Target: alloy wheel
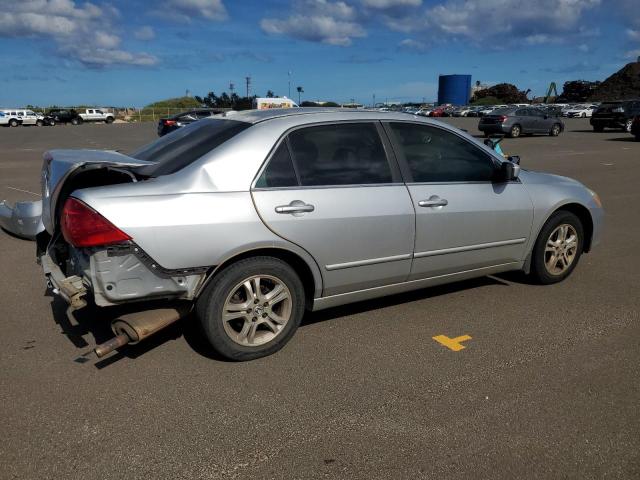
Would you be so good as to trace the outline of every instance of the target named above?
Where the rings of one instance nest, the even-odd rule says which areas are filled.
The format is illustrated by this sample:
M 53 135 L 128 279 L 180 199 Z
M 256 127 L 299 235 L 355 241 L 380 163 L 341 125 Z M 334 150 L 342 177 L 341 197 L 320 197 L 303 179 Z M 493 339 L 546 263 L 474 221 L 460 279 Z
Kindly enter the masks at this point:
M 251 347 L 262 345 L 271 341 L 279 335 L 291 318 L 292 308 L 292 294 L 284 282 L 276 277 L 268 275 L 257 275 L 245 279 L 232 288 L 224 303 L 222 314 L 222 319 L 225 333 L 236 343 L 244 346 Z
M 553 275 L 560 275 L 569 269 L 576 257 L 578 245 L 578 235 L 575 228 L 569 224 L 561 224 L 553 230 L 546 243 L 544 260 L 547 271 Z

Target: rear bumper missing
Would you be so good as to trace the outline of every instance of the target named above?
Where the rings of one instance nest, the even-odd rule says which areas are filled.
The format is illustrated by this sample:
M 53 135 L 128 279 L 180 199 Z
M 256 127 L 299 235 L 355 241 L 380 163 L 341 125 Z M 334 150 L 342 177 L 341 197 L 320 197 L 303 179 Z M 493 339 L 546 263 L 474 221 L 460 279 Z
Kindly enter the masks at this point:
M 49 248 L 40 255 L 39 259 L 48 282 L 54 294 L 59 295 L 75 310 L 86 305 L 86 297 L 89 293 L 98 307 L 111 306 L 134 302 L 164 299 L 193 301 L 205 277 L 205 272 L 163 272 L 137 248 L 126 250 L 104 248 L 100 249 L 78 249 L 68 246 L 68 257 L 61 263 L 54 260 L 55 256 L 52 252 L 56 249 Z

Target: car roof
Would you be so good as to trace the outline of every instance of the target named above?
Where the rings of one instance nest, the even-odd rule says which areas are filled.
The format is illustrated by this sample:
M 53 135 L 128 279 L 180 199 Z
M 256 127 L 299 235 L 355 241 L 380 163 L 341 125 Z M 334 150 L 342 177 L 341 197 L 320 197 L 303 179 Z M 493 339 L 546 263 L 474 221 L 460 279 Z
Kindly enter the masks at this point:
M 299 123 L 308 123 L 328 121 L 363 120 L 407 120 L 407 113 L 400 111 L 384 111 L 368 109 L 336 108 L 332 107 L 300 107 L 296 108 L 273 109 L 255 110 L 248 110 L 236 112 L 227 112 L 225 116 L 227 119 L 245 122 L 254 124 L 276 119 L 287 117 L 299 117 Z M 429 120 L 424 117 L 415 116 L 415 120 L 426 123 L 440 123 L 433 120 Z

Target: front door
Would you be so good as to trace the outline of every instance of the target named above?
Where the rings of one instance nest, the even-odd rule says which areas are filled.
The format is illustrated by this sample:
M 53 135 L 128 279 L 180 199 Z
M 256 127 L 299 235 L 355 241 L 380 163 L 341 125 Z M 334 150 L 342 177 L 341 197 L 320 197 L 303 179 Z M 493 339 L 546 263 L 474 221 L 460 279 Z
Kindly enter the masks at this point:
M 506 266 L 521 262 L 526 255 L 525 246 L 531 233 L 533 210 L 531 199 L 521 182 L 494 182 L 499 162 L 473 142 L 447 129 L 429 125 L 404 122 L 388 123 L 388 129 L 406 177 L 408 186 L 416 212 L 416 239 L 411 279 L 425 278 L 496 266 Z
M 410 197 L 394 163 L 390 162 L 380 136 L 380 126 L 375 122 L 350 123 L 346 122 L 302 127 L 291 132 L 280 142 L 254 186 L 252 193 L 256 207 L 265 224 L 278 235 L 302 247 L 312 255 L 322 271 L 324 286 L 323 295 L 327 296 L 404 281 L 410 273 L 414 239 L 414 211 Z

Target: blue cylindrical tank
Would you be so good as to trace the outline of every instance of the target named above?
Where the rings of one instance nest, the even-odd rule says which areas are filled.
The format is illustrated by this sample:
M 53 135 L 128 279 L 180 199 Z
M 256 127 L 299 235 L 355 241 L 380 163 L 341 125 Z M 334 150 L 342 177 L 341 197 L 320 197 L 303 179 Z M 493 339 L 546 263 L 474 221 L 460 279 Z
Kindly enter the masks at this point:
M 469 103 L 471 87 L 471 75 L 466 75 L 457 74 L 453 75 L 439 75 L 438 100 L 438 104 L 440 105 L 444 104 L 465 105 Z

